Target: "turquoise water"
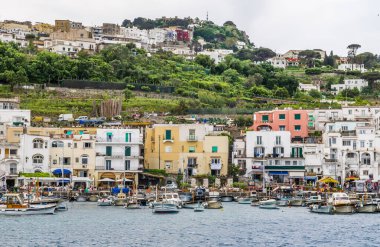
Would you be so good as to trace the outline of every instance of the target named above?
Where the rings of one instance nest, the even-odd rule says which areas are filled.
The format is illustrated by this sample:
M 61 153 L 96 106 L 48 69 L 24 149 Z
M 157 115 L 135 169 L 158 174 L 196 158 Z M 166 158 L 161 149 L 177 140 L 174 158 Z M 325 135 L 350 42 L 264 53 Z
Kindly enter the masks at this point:
M 378 235 L 380 228 L 380 214 L 330 215 L 321 215 L 309 213 L 306 208 L 282 208 L 278 210 L 269 210 L 233 203 L 224 203 L 224 210 L 206 210 L 200 213 L 195 213 L 189 209 L 183 209 L 176 215 L 154 215 L 149 208 L 138 210 L 128 210 L 121 207 L 99 207 L 94 203 L 76 203 L 68 203 L 70 211 L 60 212 L 55 215 L 37 216 L 21 216 L 17 217 L 5 216 L 0 216 L 1 246 L 182 246 L 325 246 L 380 246 L 380 239 Z

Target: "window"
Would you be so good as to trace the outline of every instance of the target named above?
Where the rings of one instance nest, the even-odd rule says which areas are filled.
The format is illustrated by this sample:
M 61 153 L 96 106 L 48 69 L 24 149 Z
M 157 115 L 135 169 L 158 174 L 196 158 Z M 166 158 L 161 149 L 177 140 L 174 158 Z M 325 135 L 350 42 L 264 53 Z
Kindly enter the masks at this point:
M 344 140 L 342 145 L 345 146 L 351 146 L 351 141 L 347 140 Z
M 112 154 L 112 146 L 106 146 L 106 156 L 111 156 Z
M 329 126 L 329 131 L 333 131 L 333 125 L 329 125 L 328 128 Z
M 218 151 L 218 147 L 216 146 L 212 146 L 212 153 L 217 153 Z
M 262 145 L 262 136 L 257 136 L 256 139 L 256 144 L 258 145 Z
M 285 114 L 279 114 L 279 119 L 281 120 L 285 120 L 286 116 L 285 118 Z
M 38 154 L 34 155 L 32 158 L 33 164 L 42 164 L 43 162 L 44 157 L 42 155 Z
M 87 165 L 88 163 L 88 159 L 89 159 L 88 155 L 82 155 L 81 157 L 81 161 L 82 165 Z
M 172 147 L 170 146 L 166 146 L 165 149 L 166 154 L 167 153 L 171 153 L 172 151 Z
M 197 164 L 197 158 L 188 158 L 188 167 L 195 167 Z
M 292 165 L 291 164 L 291 162 L 289 161 L 285 161 L 285 165 L 288 166 Z
M 125 156 L 131 156 L 131 147 L 130 146 L 126 146 L 125 149 Z
M 355 158 L 355 153 L 347 153 L 347 158 Z
M 189 129 L 189 140 L 196 140 L 195 131 L 195 129 Z
M 91 148 L 92 147 L 92 143 L 90 142 L 85 142 L 84 144 L 84 148 Z M 75 142 L 75 144 L 76 144 L 76 143 Z M 75 147 L 75 146 L 74 145 L 74 147 Z
M 71 163 L 71 158 L 69 157 L 64 157 L 63 160 L 63 165 L 70 165 Z
M 368 173 L 369 175 L 368 170 L 363 170 L 363 175 L 368 175 Z
M 373 141 L 371 141 L 373 140 L 369 141 L 369 147 L 372 148 L 373 146 Z
M 112 165 L 111 160 L 106 160 L 106 170 L 112 170 Z
M 165 168 L 168 169 L 172 169 L 172 161 L 165 161 Z
M 171 131 L 172 130 L 166 130 L 165 133 L 165 140 L 172 140 Z
M 299 125 L 295 125 L 294 127 L 295 131 L 301 131 L 301 126 Z
M 53 159 L 52 163 L 53 161 L 53 165 L 56 165 L 57 164 L 57 160 L 55 159 Z
M 190 146 L 189 149 L 189 153 L 195 153 L 195 147 L 194 146 Z
M 131 133 L 126 133 L 125 140 L 125 142 L 131 142 Z
M 276 145 L 281 145 L 281 136 L 276 136 Z
M 11 163 L 10 166 L 10 174 L 17 174 L 17 164 L 13 163 Z
M 342 126 L 342 131 L 347 131 L 348 130 L 348 126 Z
M 262 115 L 262 122 L 268 122 L 269 118 L 269 115 Z
M 10 152 L 9 154 L 12 155 L 17 155 L 17 149 L 10 149 L 9 153 Z
M 131 161 L 129 160 L 125 160 L 125 170 L 131 170 Z
M 280 125 L 279 127 L 279 131 L 285 131 L 286 130 L 284 125 Z
M 293 161 L 293 166 L 297 166 L 297 161 Z
M 72 144 L 70 142 L 69 144 L 68 142 L 68 146 L 70 149 Z
M 211 164 L 220 164 L 221 162 L 220 163 L 220 158 L 212 158 L 211 160 Z
M 301 114 L 295 114 L 294 117 L 295 120 L 301 120 Z
M 77 148 L 77 143 L 74 143 L 74 148 Z
M 43 140 L 41 139 L 34 139 L 33 142 L 33 148 L 38 149 L 42 149 L 43 147 Z
M 365 134 L 367 132 L 364 130 L 360 130 L 359 133 L 361 134 Z
M 52 148 L 60 148 L 64 147 L 64 143 L 61 141 L 53 141 L 52 144 Z
M 350 110 L 348 111 L 349 115 L 352 115 L 352 110 Z
M 365 147 L 365 141 L 360 141 L 360 147 L 363 148 Z
M 108 132 L 106 136 L 107 136 L 107 142 L 112 142 L 112 136 L 113 136 L 112 132 Z

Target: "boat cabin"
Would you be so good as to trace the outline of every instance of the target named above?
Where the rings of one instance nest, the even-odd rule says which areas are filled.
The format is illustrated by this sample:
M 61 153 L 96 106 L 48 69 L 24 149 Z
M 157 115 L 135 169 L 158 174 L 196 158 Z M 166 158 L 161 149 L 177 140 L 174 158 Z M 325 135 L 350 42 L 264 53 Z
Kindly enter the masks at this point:
M 11 193 L 13 194 L 5 194 L 4 196 L 6 199 L 6 204 L 7 208 L 27 208 L 27 205 L 25 204 L 23 199 L 20 194 L 15 194 Z

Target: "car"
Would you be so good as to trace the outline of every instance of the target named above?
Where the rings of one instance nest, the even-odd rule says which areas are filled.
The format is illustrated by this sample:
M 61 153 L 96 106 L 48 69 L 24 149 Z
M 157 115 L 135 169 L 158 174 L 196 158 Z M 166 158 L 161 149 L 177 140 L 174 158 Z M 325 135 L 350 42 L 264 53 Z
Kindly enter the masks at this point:
M 162 189 L 178 189 L 178 187 L 176 183 L 177 182 L 171 181 L 167 181 L 167 182 L 166 186 L 163 186 Z

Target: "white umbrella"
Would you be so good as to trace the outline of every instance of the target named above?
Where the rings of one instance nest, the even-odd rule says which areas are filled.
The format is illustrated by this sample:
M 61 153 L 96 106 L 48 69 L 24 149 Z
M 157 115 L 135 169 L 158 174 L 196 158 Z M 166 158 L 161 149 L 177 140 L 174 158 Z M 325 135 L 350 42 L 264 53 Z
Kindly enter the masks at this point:
M 122 181 L 129 182 L 133 182 L 133 180 L 129 179 L 118 179 L 117 182 L 124 182 Z
M 98 180 L 98 182 L 115 182 L 115 180 L 108 178 L 105 178 Z

